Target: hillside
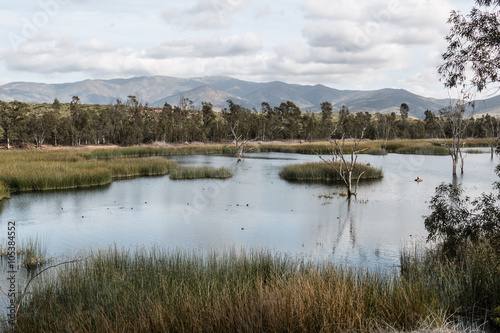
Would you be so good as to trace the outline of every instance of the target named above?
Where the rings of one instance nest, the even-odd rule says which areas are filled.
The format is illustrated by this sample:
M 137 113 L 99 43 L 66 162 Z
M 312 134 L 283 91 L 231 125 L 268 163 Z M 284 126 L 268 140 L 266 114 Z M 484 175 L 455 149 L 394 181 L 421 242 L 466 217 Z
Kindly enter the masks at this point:
M 186 97 L 193 101 L 196 107 L 200 107 L 203 101 L 213 103 L 215 110 L 226 107 L 228 98 L 247 108 L 260 110 L 262 101 L 274 106 L 278 105 L 282 102 L 292 101 L 304 111 L 319 111 L 321 102 L 328 101 L 332 103 L 336 112 L 345 104 L 352 112 L 388 113 L 398 112 L 401 103 L 408 103 L 411 117 L 424 118 L 424 111 L 428 109 L 435 112 L 449 104 L 449 100 L 423 97 L 402 89 L 383 89 L 372 91 L 348 90 L 338 90 L 322 85 L 304 85 L 290 84 L 278 81 L 263 83 L 245 81 L 223 76 L 210 76 L 198 78 L 179 78 L 163 76 L 145 76 L 126 79 L 96 80 L 86 80 L 77 82 L 58 84 L 50 84 L 26 82 L 15 82 L 0 86 L 0 100 L 9 101 L 16 100 L 26 102 L 52 102 L 56 97 L 62 102 L 69 102 L 73 96 L 78 96 L 83 103 L 92 104 L 114 104 L 118 98 L 123 101 L 130 95 L 135 95 L 143 104 L 147 103 L 151 106 L 161 107 L 166 102 L 175 106 L 181 97 Z M 476 114 L 487 113 L 498 114 L 500 109 L 500 96 L 476 102 Z

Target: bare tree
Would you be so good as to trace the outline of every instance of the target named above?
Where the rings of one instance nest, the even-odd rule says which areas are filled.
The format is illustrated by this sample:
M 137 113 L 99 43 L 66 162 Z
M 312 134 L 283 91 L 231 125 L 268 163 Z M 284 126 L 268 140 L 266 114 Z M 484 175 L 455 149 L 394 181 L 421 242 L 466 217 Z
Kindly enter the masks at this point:
M 394 112 L 390 115 L 385 115 L 378 112 L 375 115 L 376 120 L 375 127 L 375 135 L 379 143 L 379 148 L 386 152 L 387 142 L 393 130 L 393 126 L 396 118 Z
M 235 141 L 235 144 L 237 156 L 237 162 L 241 161 L 244 155 L 244 150 L 245 146 L 250 140 L 247 138 L 243 138 L 242 134 L 238 135 L 237 133 L 238 127 L 238 121 L 230 126 L 230 130 L 233 137 Z
M 364 172 L 359 173 L 354 184 L 353 173 L 356 167 L 357 163 L 358 154 L 367 149 L 359 149 L 359 146 L 364 136 L 366 126 L 364 126 L 360 132 L 355 136 L 349 135 L 347 131 L 341 130 L 340 138 L 336 139 L 329 139 L 331 146 L 331 150 L 332 159 L 326 159 L 319 155 L 318 155 L 320 159 L 334 169 L 337 174 L 339 175 L 346 187 L 348 199 L 357 195 L 357 190 L 359 182 Z M 334 131 L 340 130 L 338 124 L 337 125 Z M 336 137 L 333 134 L 332 137 Z
M 495 158 L 494 157 L 495 149 L 500 146 L 500 123 L 499 119 L 498 119 L 487 114 L 487 115 L 483 117 L 484 127 L 485 132 L 488 144 L 490 148 L 491 154 L 491 159 Z
M 438 121 L 444 142 L 443 144 L 448 150 L 453 162 L 453 176 L 457 174 L 459 160 L 461 163 L 461 173 L 464 173 L 464 160 L 463 147 L 465 144 L 465 134 L 469 123 L 464 116 L 466 110 L 466 106 L 470 104 L 462 100 L 458 100 L 455 105 L 451 105 L 446 108 L 440 110 L 440 117 Z

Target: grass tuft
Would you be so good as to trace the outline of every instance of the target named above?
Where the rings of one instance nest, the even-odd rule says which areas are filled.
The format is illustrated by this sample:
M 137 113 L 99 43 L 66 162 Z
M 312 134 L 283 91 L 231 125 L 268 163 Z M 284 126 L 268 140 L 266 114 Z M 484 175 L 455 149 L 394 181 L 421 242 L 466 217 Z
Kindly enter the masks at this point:
M 223 167 L 219 168 L 208 167 L 181 167 L 177 169 L 170 173 L 170 178 L 176 180 L 189 179 L 212 178 L 217 178 L 222 179 L 229 178 L 233 176 L 232 172 L 227 168 Z
M 326 182 L 341 181 L 341 177 L 333 168 L 333 167 L 323 162 L 309 162 L 307 163 L 287 165 L 281 170 L 280 175 L 282 179 L 294 181 L 322 181 Z M 377 168 L 358 162 L 352 176 L 355 180 L 362 171 L 363 173 L 361 177 L 362 180 L 373 179 L 378 179 L 383 177 L 383 174 L 380 168 Z M 336 163 L 338 169 L 340 164 L 341 163 Z
M 314 263 L 264 251 L 216 253 L 206 256 L 178 251 L 166 252 L 157 249 L 115 250 L 93 252 L 88 260 L 66 266 L 56 275 L 42 280 L 34 286 L 29 298 L 22 303 L 16 329 L 22 332 L 53 331 L 117 332 L 127 327 L 127 331 L 195 331 L 200 332 L 271 331 L 321 331 L 336 332 L 355 331 L 364 332 L 387 329 L 406 330 L 418 328 L 436 313 L 430 304 L 435 303 L 435 296 L 422 289 L 420 284 L 410 282 L 395 275 L 372 273 L 366 270 Z

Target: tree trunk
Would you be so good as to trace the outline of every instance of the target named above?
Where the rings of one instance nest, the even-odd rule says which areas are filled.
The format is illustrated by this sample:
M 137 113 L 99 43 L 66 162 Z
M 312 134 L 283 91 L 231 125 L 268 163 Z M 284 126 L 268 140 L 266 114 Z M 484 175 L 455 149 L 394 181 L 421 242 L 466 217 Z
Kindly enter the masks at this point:
M 453 176 L 456 176 L 457 174 L 458 161 L 459 157 L 458 158 L 458 154 L 457 150 L 454 154 L 453 159 Z

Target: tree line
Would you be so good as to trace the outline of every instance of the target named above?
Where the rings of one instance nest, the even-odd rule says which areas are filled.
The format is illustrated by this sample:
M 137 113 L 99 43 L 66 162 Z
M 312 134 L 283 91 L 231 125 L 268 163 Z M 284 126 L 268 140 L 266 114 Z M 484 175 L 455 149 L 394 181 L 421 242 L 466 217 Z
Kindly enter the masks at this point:
M 260 110 L 248 109 L 229 100 L 226 107 L 220 112 L 215 112 L 211 103 L 203 102 L 201 108 L 195 108 L 194 103 L 183 96 L 176 107 L 166 103 L 161 109 L 144 105 L 134 96 L 128 96 L 126 103 L 118 100 L 113 105 L 92 105 L 82 104 L 78 96 L 73 96 L 71 103 L 60 103 L 56 98 L 53 103 L 34 104 L 16 101 L 8 102 L 0 101 L 0 132 L 6 147 L 33 145 L 40 147 L 44 144 L 75 146 L 85 144 L 112 144 L 125 145 L 146 144 L 154 142 L 182 143 L 187 142 L 211 142 L 261 140 L 300 140 L 309 141 L 333 138 L 337 135 L 357 138 L 363 130 L 363 138 L 380 140 L 384 145 L 387 140 L 396 138 L 409 139 L 437 138 L 452 134 L 453 126 L 452 119 L 447 118 L 444 111 L 437 115 L 429 110 L 425 111 L 425 120 L 408 118 L 409 108 L 404 102 L 401 106 L 399 113 L 393 112 L 388 114 L 361 112 L 351 112 L 348 107 L 343 106 L 338 113 L 334 113 L 332 103 L 322 102 L 320 113 L 304 112 L 290 100 L 273 107 L 263 101 Z M 464 137 L 494 138 L 498 139 L 500 131 L 500 123 L 498 119 L 485 114 L 480 118 L 463 118 L 466 123 Z

